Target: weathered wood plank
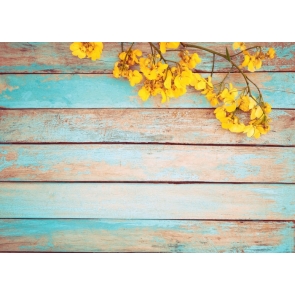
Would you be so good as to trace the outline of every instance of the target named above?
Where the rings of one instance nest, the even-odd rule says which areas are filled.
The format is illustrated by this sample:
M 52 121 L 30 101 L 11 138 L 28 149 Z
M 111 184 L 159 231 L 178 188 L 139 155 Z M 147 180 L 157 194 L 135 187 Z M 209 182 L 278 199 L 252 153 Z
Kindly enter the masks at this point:
M 275 110 L 269 115 L 273 119 L 271 132 L 257 139 L 249 138 L 243 134 L 234 134 L 222 129 L 211 109 L 149 109 L 145 110 L 139 109 L 81 109 L 77 110 L 71 109 L 46 109 L 38 110 L 27 109 L 23 110 L 0 110 L 0 142 L 6 143 L 13 142 L 41 143 L 46 142 L 88 142 L 98 143 L 102 142 L 171 143 L 202 144 L 250 144 L 295 146 L 295 110 Z M 247 122 L 250 118 L 245 116 Z
M 18 145 L 0 145 L 0 180 L 33 181 L 155 181 L 194 181 L 217 182 L 268 182 L 295 183 L 295 157 L 294 148 L 284 147 L 250 147 L 228 146 L 201 146 L 133 144 L 91 144 L 83 145 L 79 144 L 49 145 Z
M 294 222 L 250 222 L 194 221 L 160 220 L 124 220 L 70 219 L 28 219 L 10 220 L 0 219 L 0 251 L 17 252 L 215 252 L 290 252 L 294 252 Z
M 86 74 L 80 75 L 67 74 L 47 75 L 0 75 L 0 107 L 9 108 L 146 108 L 156 107 L 173 108 L 212 108 L 205 97 L 190 87 L 187 94 L 178 99 L 172 99 L 167 103 L 161 104 L 161 97 L 151 98 L 144 103 L 137 94 L 139 86 L 131 87 L 128 81 L 121 79 L 117 79 L 110 75 L 90 75 Z M 248 76 L 259 85 L 262 91 L 265 101 L 269 102 L 273 108 L 295 108 L 295 73 L 252 73 Z M 232 74 L 230 79 L 235 85 L 240 86 L 244 84 L 240 74 Z M 215 74 L 214 79 L 219 82 L 224 76 L 224 74 Z
M 295 185 L 261 184 L 184 184 L 104 183 L 4 183 L 0 187 L 0 218 L 104 218 L 127 219 L 190 219 L 255 220 L 295 220 Z
M 121 51 L 121 46 L 119 42 L 115 43 L 108 42 L 104 43 L 104 50 L 101 59 L 95 62 L 87 59 L 80 60 L 76 57 L 72 56 L 70 49 L 69 50 L 70 43 L 59 43 L 55 42 L 49 43 L 44 43 L 28 42 L 24 43 L 10 42 L 11 43 L 2 42 L 0 45 L 0 72 L 3 73 L 107 73 L 111 72 L 118 55 Z M 274 47 L 277 54 L 277 58 L 263 63 L 262 71 L 295 71 L 295 59 L 294 55 L 295 47 L 295 42 L 261 42 L 257 43 L 249 42 L 248 47 L 256 45 L 261 45 L 266 48 Z M 212 54 L 197 50 L 203 62 L 197 66 L 197 70 L 210 72 L 212 65 Z M 196 43 L 225 54 L 225 46 L 229 49 L 230 54 L 233 54 L 232 43 L 224 42 L 213 42 L 209 43 Z M 229 68 L 229 63 L 222 58 L 216 57 L 216 62 L 215 71 L 223 72 Z M 151 51 L 147 43 L 136 43 L 135 47 L 140 49 L 145 53 Z M 176 52 L 171 52 L 166 54 L 167 58 L 171 60 L 179 60 Z

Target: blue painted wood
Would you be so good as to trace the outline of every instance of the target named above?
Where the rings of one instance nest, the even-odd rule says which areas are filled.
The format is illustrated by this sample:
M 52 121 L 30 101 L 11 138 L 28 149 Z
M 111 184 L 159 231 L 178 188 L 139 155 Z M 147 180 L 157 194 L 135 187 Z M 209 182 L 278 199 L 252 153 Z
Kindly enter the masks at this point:
M 69 48 L 71 43 L 64 42 L 60 43 L 54 42 L 27 42 L 17 43 L 19 42 L 8 43 L 2 42 L 0 45 L 0 73 L 102 73 L 111 72 L 121 50 L 121 45 L 119 41 L 114 43 L 108 42 L 104 42 L 104 49 L 100 60 L 94 62 L 88 59 L 79 59 L 73 56 Z M 270 47 L 275 47 L 277 57 L 272 60 L 263 62 L 263 66 L 259 71 L 294 71 L 295 67 L 294 56 L 295 46 L 295 42 L 246 42 L 248 47 L 260 45 L 266 50 Z M 235 53 L 232 48 L 232 42 L 202 42 L 197 44 L 217 51 L 224 54 L 226 46 L 231 54 Z M 212 64 L 212 54 L 200 50 L 196 50 L 202 59 L 202 63 L 197 65 L 197 70 L 202 71 L 211 72 Z M 224 58 L 216 57 L 215 71 L 223 72 L 229 69 L 229 64 Z M 143 43 L 139 42 L 134 44 L 134 48 L 140 48 L 145 54 L 151 52 L 148 43 Z M 179 60 L 178 52 L 167 52 L 165 56 L 170 60 Z M 238 55 L 237 60 L 242 62 L 242 57 Z M 128 43 L 124 47 L 128 49 Z
M 295 185 L 265 184 L 158 184 L 132 183 L 16 183 L 2 182 L 0 188 L 0 218 L 97 218 L 154 219 L 191 219 L 256 220 L 295 220 Z
M 182 187 L 170 184 L 104 184 L 0 183 L 0 217 L 26 218 L 30 217 L 103 217 L 107 219 L 0 219 L 0 251 L 123 252 L 295 252 L 294 239 L 294 222 L 282 221 L 285 218 L 294 220 L 293 185 L 263 184 L 240 185 L 220 184 L 188 184 Z M 193 147 L 145 145 L 79 145 L 79 148 L 68 145 L 39 146 L 29 145 L 21 146 L 0 145 L 0 180 L 59 180 L 164 181 L 198 181 L 295 182 L 295 161 L 293 148 L 221 147 Z M 116 80 L 110 74 L 120 48 L 120 44 L 106 43 L 101 61 L 80 60 L 70 54 L 69 43 L 0 43 L 0 73 L 11 73 L 0 75 L 0 108 L 58 108 L 90 108 L 211 108 L 204 97 L 193 92 L 162 105 L 159 98 L 151 99 L 144 103 L 138 98 L 137 88 L 130 88 L 128 81 Z M 256 73 L 249 75 L 261 88 L 265 98 L 274 108 L 295 109 L 295 63 L 294 59 L 295 43 L 261 44 L 275 47 L 278 58 L 265 63 L 260 71 L 273 71 L 286 73 Z M 281 221 L 257 221 L 143 220 L 109 220 L 109 218 L 219 218 L 272 219 Z M 63 118 L 57 116 L 55 123 L 60 136 L 68 140 L 72 136 L 78 141 L 88 140 L 93 135 L 77 130 L 59 129 Z M 36 135 L 30 125 L 20 120 L 13 131 L 24 136 L 27 143 Z M 293 118 L 288 118 L 280 128 L 285 128 L 283 144 L 293 144 L 292 127 Z M 212 54 L 202 54 L 203 63 L 196 69 L 202 72 L 211 72 Z M 226 61 L 217 60 L 215 72 L 224 72 L 229 68 Z M 227 43 L 208 43 L 202 45 L 224 51 L 225 46 L 232 47 Z M 274 124 L 288 113 L 285 109 L 274 112 Z M 7 136 L 8 128 L 2 124 L 6 119 L 0 116 L 0 136 Z M 232 78 L 235 85 L 241 85 L 240 75 L 234 74 Z M 17 75 L 13 73 L 50 73 L 47 75 Z M 211 140 L 218 144 L 213 138 L 217 133 L 211 129 L 207 133 Z M 127 133 L 116 132 L 115 138 L 124 138 Z M 129 135 L 129 140 L 136 142 L 141 137 Z M 274 132 L 272 144 L 281 140 Z M 177 53 L 167 53 L 168 59 L 174 59 Z M 214 79 L 220 80 L 224 74 L 214 74 Z M 182 142 L 184 138 L 179 135 L 174 143 Z M 224 143 L 232 143 L 230 136 L 224 139 Z M 86 120 L 78 115 L 73 120 Z M 51 123 L 44 117 L 44 126 Z M 71 73 L 89 73 L 84 75 L 71 75 Z M 161 186 L 160 193 L 152 188 Z M 198 191 L 201 185 L 206 193 Z M 142 45 L 143 52 L 147 50 L 146 45 Z M 29 128 L 26 135 L 23 128 Z
M 0 75 L 0 107 L 9 108 L 149 108 L 153 107 L 176 108 L 212 108 L 204 96 L 192 89 L 185 95 L 177 99 L 172 99 L 167 103 L 161 105 L 161 97 L 151 98 L 144 103 L 137 94 L 139 87 L 131 87 L 128 81 L 121 79 L 117 79 L 110 75 L 59 75 Z M 265 101 L 269 102 L 273 108 L 295 108 L 295 73 L 255 73 L 249 75 L 262 89 Z M 231 77 L 236 86 L 245 85 L 240 74 L 235 74 Z M 224 74 L 217 74 L 213 77 L 219 82 L 224 76 Z
M 138 145 L 128 144 L 92 144 L 82 145 L 78 144 L 62 145 L 15 145 L 0 145 L 0 180 L 29 181 L 175 181 L 179 182 L 186 181 L 219 182 L 250 182 L 295 183 L 294 169 L 295 165 L 295 157 L 294 148 L 266 147 L 214 146 L 158 145 L 142 144 Z
M 272 120 L 270 133 L 262 136 L 258 139 L 248 138 L 245 133 L 238 134 L 222 129 L 211 109 L 103 109 L 44 109 L 40 110 L 30 109 L 7 109 L 0 111 L 0 143 L 65 143 L 69 142 L 76 143 L 125 143 L 166 143 L 189 144 L 221 144 L 270 145 L 295 146 L 295 110 L 273 110 L 270 116 Z M 248 113 L 244 120 L 245 124 L 251 119 Z
M 262 252 L 294 252 L 294 222 L 252 222 L 197 221 L 163 220 L 113 220 L 81 219 L 39 219 L 11 220 L 0 219 L 0 251 L 19 252 L 136 252 L 245 252 L 253 253 Z

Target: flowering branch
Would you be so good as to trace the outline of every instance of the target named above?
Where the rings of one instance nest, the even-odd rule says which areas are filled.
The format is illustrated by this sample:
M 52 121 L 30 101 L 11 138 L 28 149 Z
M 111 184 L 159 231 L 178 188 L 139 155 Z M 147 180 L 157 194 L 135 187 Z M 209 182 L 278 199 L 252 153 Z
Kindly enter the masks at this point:
M 162 103 L 168 102 L 170 98 L 178 98 L 186 93 L 188 87 L 192 87 L 197 91 L 201 92 L 215 109 L 214 112 L 222 127 L 223 128 L 235 133 L 246 133 L 248 137 L 252 137 L 259 138 L 262 134 L 266 134 L 270 130 L 268 114 L 271 112 L 271 106 L 263 101 L 263 97 L 258 85 L 249 78 L 243 69 L 247 67 L 250 72 L 261 69 L 263 59 L 271 59 L 275 57 L 275 50 L 271 47 L 265 54 L 260 46 L 255 46 L 247 48 L 243 42 L 236 42 L 232 45 L 234 50 L 241 50 L 237 53 L 230 56 L 226 47 L 226 54 L 195 44 L 180 42 L 161 42 L 156 45 L 152 42 L 149 42 L 151 51 L 147 56 L 143 57 L 140 49 L 133 49 L 134 42 L 128 49 L 124 51 L 123 43 L 121 43 L 121 53 L 118 55 L 119 59 L 114 65 L 113 74 L 116 79 L 122 77 L 129 80 L 131 86 L 144 82 L 138 93 L 139 96 L 144 102 L 152 96 L 162 95 Z M 90 58 L 93 60 L 99 59 L 103 48 L 103 43 L 99 42 L 76 42 L 70 45 L 73 55 L 82 58 Z M 196 67 L 202 60 L 196 52 L 190 53 L 187 49 L 197 49 L 208 52 L 212 54 L 212 68 L 209 76 L 204 77 L 194 71 Z M 216 55 L 226 60 L 232 66 L 221 82 L 213 84 L 212 81 L 216 60 Z M 241 74 L 246 85 L 240 89 L 235 88 L 232 83 L 224 83 L 234 69 Z M 167 51 L 178 51 L 179 61 L 173 61 L 163 57 Z M 242 122 L 238 116 L 240 112 L 250 113 L 250 118 L 248 122 Z M 244 56 L 244 61 L 239 65 L 232 59 L 241 54 Z M 252 84 L 257 91 L 257 98 L 251 88 Z M 249 52 L 254 50 L 254 54 Z M 178 48 L 181 44 L 182 48 Z M 169 63 L 173 63 L 172 67 Z
M 238 70 L 242 75 L 247 85 L 248 91 L 251 97 L 253 98 L 253 97 L 249 83 L 250 82 L 254 85 L 255 85 L 259 93 L 259 98 L 262 99 L 262 95 L 257 85 L 247 77 L 237 64 L 230 59 L 225 55 L 218 52 L 204 47 L 186 43 L 182 43 L 181 41 L 181 45 L 186 48 L 186 47 L 191 48 L 195 48 L 212 53 L 214 57 L 216 55 L 217 55 L 225 59 L 232 64 L 232 66 Z M 251 47 L 250 49 L 254 48 L 258 48 L 256 47 Z M 238 54 L 240 54 L 239 52 Z

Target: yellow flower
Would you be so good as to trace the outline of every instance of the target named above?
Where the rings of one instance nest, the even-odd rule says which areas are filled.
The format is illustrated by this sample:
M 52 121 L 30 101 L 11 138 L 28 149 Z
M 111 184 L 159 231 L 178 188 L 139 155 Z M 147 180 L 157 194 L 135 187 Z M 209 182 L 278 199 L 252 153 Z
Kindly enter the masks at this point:
M 254 106 L 256 106 L 256 102 L 253 98 L 246 95 L 242 95 L 237 101 L 237 105 L 242 111 L 247 112 L 252 109 L 253 109 Z
M 269 114 L 271 111 L 271 105 L 268 103 L 264 103 L 263 108 L 265 114 Z
M 217 107 L 214 112 L 216 114 L 216 118 L 219 120 L 222 120 L 226 118 L 227 116 L 226 112 L 224 108 L 225 107 Z
M 113 72 L 113 76 L 117 78 L 122 77 L 120 76 L 127 77 L 129 76 L 129 66 L 126 64 L 122 64 L 122 62 L 116 62 L 114 66 Z
M 90 42 L 93 44 L 88 47 L 88 51 L 87 56 L 93 61 L 100 59 L 101 54 L 103 49 L 103 43 L 101 42 Z
M 251 115 L 250 116 L 251 120 L 253 120 L 257 118 L 257 119 L 261 119 L 263 115 L 263 111 L 261 107 L 259 105 L 255 106 L 251 111 Z
M 172 74 L 171 70 L 168 69 L 167 72 L 166 78 L 164 82 L 164 85 L 166 89 L 171 89 L 172 81 Z
M 233 112 L 236 110 L 237 104 L 235 100 L 236 95 L 237 97 L 238 91 L 237 89 L 233 87 L 232 83 L 230 83 L 229 86 L 230 86 L 229 89 L 227 88 L 224 89 L 220 95 L 221 99 L 223 99 L 225 108 L 227 112 Z
M 215 93 L 213 91 L 209 91 L 206 95 L 206 97 L 210 103 L 212 107 L 213 106 L 215 106 L 219 103 L 219 99 L 218 101 L 219 96 Z
M 149 98 L 150 94 L 150 90 L 145 86 L 143 86 L 138 92 L 138 94 L 141 98 L 144 102 L 145 101 Z
M 159 76 L 163 76 L 165 72 L 166 74 L 166 69 L 168 68 L 168 64 L 162 63 L 160 61 L 156 63 L 152 63 L 154 62 L 149 58 L 142 58 L 139 60 L 140 68 L 140 69 L 145 77 L 149 80 L 154 80 Z
M 155 96 L 159 94 L 161 94 L 162 98 L 162 103 L 167 101 L 169 98 L 169 94 L 167 89 L 165 88 L 164 83 L 164 78 L 160 76 L 158 76 L 157 79 L 153 80 L 150 80 L 146 79 L 144 83 L 144 86 L 140 89 L 138 93 L 141 98 L 145 101 L 146 100 L 151 96 Z
M 160 49 L 161 53 L 166 53 L 166 49 L 177 49 L 179 47 L 180 43 L 181 42 L 160 42 Z
M 161 103 L 165 103 L 169 98 L 164 90 L 161 90 L 160 95 L 161 93 L 162 98 Z
M 192 75 L 192 79 L 190 85 L 194 87 L 195 87 L 196 90 L 204 90 L 206 87 L 206 81 L 201 75 L 197 73 L 193 73 Z M 213 83 L 212 86 L 213 88 Z
M 208 78 L 204 79 L 206 83 L 206 87 L 205 88 L 201 93 L 206 95 L 208 92 L 213 91 L 213 85 L 211 76 L 208 76 Z
M 181 65 L 190 68 L 188 69 L 192 69 L 195 68 L 197 64 L 201 62 L 201 58 L 199 57 L 197 53 L 189 54 L 189 52 L 187 50 L 179 52 L 179 56 L 181 57 L 181 61 L 178 63 Z
M 119 58 L 123 61 L 130 66 L 134 65 L 139 63 L 138 57 L 142 56 L 142 51 L 137 49 L 133 50 L 129 50 L 126 52 L 124 51 L 119 54 Z
M 268 58 L 273 59 L 275 56 L 276 51 L 272 48 L 269 48 L 268 52 L 266 54 Z
M 248 69 L 250 72 L 254 72 L 256 70 L 260 69 L 262 65 L 262 61 L 264 58 L 264 54 L 260 52 L 256 52 L 254 55 L 250 55 L 250 53 L 246 51 L 244 53 L 244 60 L 242 64 L 242 67 L 248 67 Z
M 239 122 L 239 119 L 235 116 L 234 115 L 233 121 L 230 127 L 229 128 L 230 131 L 236 133 L 240 133 L 244 131 L 245 127 L 245 125 L 244 124 Z
M 217 107 L 214 112 L 216 115 L 216 117 L 221 123 L 222 128 L 230 131 L 235 133 L 239 133 L 244 131 L 245 125 L 242 123 L 240 123 L 238 117 L 237 117 L 232 114 L 227 115 L 227 113 L 224 107 Z
M 131 71 L 131 69 L 128 74 L 128 78 L 131 86 L 136 86 L 134 85 L 140 83 L 142 79 L 142 75 L 140 74 L 138 70 Z
M 173 84 L 170 90 L 169 88 L 166 92 L 168 97 L 177 98 L 183 95 L 187 92 L 186 87 L 178 88 L 174 85 Z
M 183 70 L 176 76 L 174 81 L 175 85 L 177 88 L 181 88 L 185 87 L 191 83 L 192 79 L 193 76 L 191 71 L 188 69 L 184 69 L 186 70 Z
M 261 134 L 260 130 L 262 131 L 264 129 L 260 128 L 260 129 L 256 126 L 251 124 L 249 125 L 247 125 L 244 130 L 244 133 L 247 133 L 247 137 L 252 137 L 252 136 L 256 138 L 256 139 L 259 138 L 262 133 Z
M 234 42 L 233 44 L 233 48 L 234 50 L 241 49 L 239 50 L 244 51 L 246 48 L 246 46 L 244 42 Z
M 269 123 L 270 119 L 266 119 L 268 120 L 264 120 L 266 121 L 262 124 L 257 125 L 257 129 L 259 130 L 260 134 L 265 134 L 270 131 L 270 127 Z
M 216 106 L 219 102 L 220 96 L 219 94 L 214 93 L 214 89 L 211 76 L 207 76 L 209 77 L 205 79 L 203 78 L 198 74 L 194 74 L 193 77 L 193 82 L 190 84 L 195 87 L 196 90 L 204 90 L 200 93 L 204 94 L 212 106 Z
M 70 45 L 70 50 L 71 50 L 73 55 L 76 56 L 77 56 L 81 59 L 86 57 L 86 48 L 83 44 L 83 42 L 75 42 Z
M 119 62 L 116 62 L 114 66 L 113 72 L 113 76 L 117 78 L 119 78 L 121 75 L 121 71 L 119 67 L 118 68 Z
M 83 58 L 87 57 L 94 61 L 100 58 L 103 48 L 103 43 L 101 42 L 75 42 L 70 45 L 70 51 L 71 49 L 73 55 L 76 56 L 77 56 L 82 59 Z

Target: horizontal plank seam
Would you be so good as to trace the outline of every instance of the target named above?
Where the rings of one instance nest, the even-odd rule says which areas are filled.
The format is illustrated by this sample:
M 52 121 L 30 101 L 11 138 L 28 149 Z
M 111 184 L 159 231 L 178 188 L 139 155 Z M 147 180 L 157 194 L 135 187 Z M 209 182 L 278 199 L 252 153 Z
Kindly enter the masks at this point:
M 122 220 L 126 221 L 130 220 L 135 221 L 171 221 L 169 220 L 178 221 L 183 221 L 208 222 L 206 221 L 214 222 L 218 221 L 219 222 L 226 222 L 230 223 L 237 222 L 274 222 L 278 223 L 287 222 L 295 223 L 294 219 L 287 220 L 289 219 L 282 220 L 264 219 L 185 219 L 165 218 L 161 219 L 157 218 L 149 218 L 151 219 L 145 218 L 0 218 L 0 221 L 11 220 L 91 220 L 104 221 L 104 220 L 108 221 L 112 220 L 113 221 L 122 221 Z
M 20 180 L 22 181 L 10 180 L 1 180 L 0 178 L 0 183 L 95 183 L 108 184 L 106 183 L 114 184 L 118 183 L 119 184 L 125 184 L 123 183 L 132 184 L 140 184 L 138 183 L 147 184 L 177 184 L 181 185 L 190 184 L 210 184 L 210 185 L 214 184 L 218 185 L 219 184 L 232 184 L 230 185 L 238 184 L 236 185 L 243 184 L 251 184 L 251 185 L 255 184 L 259 185 L 263 184 L 280 185 L 295 185 L 295 183 L 287 182 L 221 182 L 199 181 L 51 181 L 53 180 L 47 181 L 34 181 L 30 180 L 28 181 Z
M 193 108 L 189 108 L 185 107 L 185 108 L 181 107 L 173 108 L 164 106 L 163 108 L 158 108 L 160 107 L 154 108 L 131 108 L 133 107 L 125 108 L 127 107 L 121 108 L 92 108 L 94 107 L 88 108 L 74 108 L 76 107 L 71 108 L 67 107 L 68 108 L 60 108 L 62 107 L 56 108 L 8 108 L 1 106 L 0 105 L 0 110 L 3 111 L 17 111 L 22 110 L 20 111 L 32 110 L 36 111 L 37 110 L 55 110 L 53 111 L 62 110 L 123 110 L 134 110 L 139 111 L 156 110 L 161 111 L 165 110 L 169 111 L 174 110 L 210 110 L 214 111 L 216 109 L 209 106 L 205 108 L 204 107 L 198 108 L 197 107 Z M 272 108 L 272 110 L 282 110 L 284 111 L 295 110 L 295 108 Z
M 73 72 L 59 72 L 59 69 L 44 69 L 34 72 L 24 72 L 18 71 L 20 72 L 0 72 L 0 75 L 20 75 L 18 74 L 25 75 L 45 75 L 43 74 L 50 75 L 70 75 L 68 74 L 77 75 L 90 75 L 88 74 L 95 75 L 110 75 L 112 74 L 112 70 L 99 71 L 94 70 L 91 72 Z M 271 70 L 267 71 L 256 71 L 255 74 L 274 73 L 281 73 L 283 74 L 288 73 L 295 73 L 295 71 L 289 70 L 285 71 L 279 70 L 278 71 L 274 70 Z M 209 74 L 212 72 L 210 71 L 205 71 L 197 70 L 193 72 L 195 73 L 204 74 Z M 227 74 L 228 72 L 229 71 L 222 70 L 220 71 L 214 71 L 213 74 Z M 234 70 L 230 73 L 238 74 L 240 72 Z M 245 71 L 246 74 L 252 74 L 251 72 Z M 0 65 L 0 69 L 1 71 L 1 67 Z
M 295 145 L 278 145 L 272 144 L 274 145 L 264 144 L 220 144 L 210 144 L 204 143 L 204 144 L 186 143 L 182 143 L 160 142 L 148 142 L 150 141 L 144 142 L 101 142 L 97 141 L 97 142 L 46 142 L 27 142 L 29 141 L 21 142 L 23 141 L 15 142 L 11 142 L 7 141 L 5 142 L 0 142 L 0 145 L 162 145 L 185 146 L 220 146 L 243 147 L 274 147 L 291 148 L 295 147 Z

